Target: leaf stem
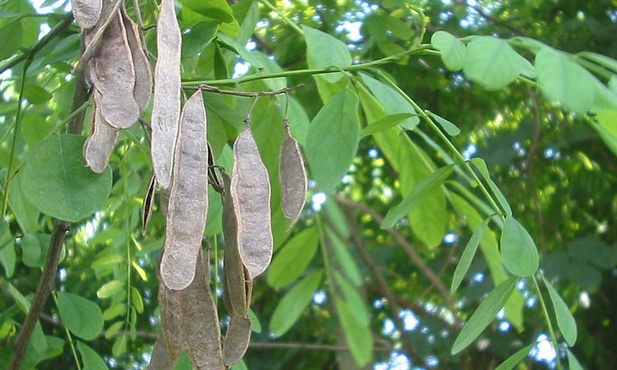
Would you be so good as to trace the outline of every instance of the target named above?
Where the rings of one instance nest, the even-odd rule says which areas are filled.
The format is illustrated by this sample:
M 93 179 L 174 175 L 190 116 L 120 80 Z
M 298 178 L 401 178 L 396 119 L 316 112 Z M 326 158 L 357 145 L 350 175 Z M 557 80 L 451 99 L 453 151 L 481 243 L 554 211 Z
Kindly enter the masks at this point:
M 532 275 L 531 278 L 533 282 L 535 290 L 537 291 L 538 297 L 539 302 L 540 300 L 540 304 L 548 329 L 550 338 L 554 348 L 555 352 L 557 367 L 558 370 L 562 369 L 561 361 L 559 359 L 558 348 L 558 344 L 554 329 L 549 316 L 548 310 L 538 283 L 535 275 Z
M 267 0 L 260 0 L 261 3 L 272 11 L 273 11 L 279 15 L 288 25 L 301 35 L 305 35 L 302 29 L 289 18 Z

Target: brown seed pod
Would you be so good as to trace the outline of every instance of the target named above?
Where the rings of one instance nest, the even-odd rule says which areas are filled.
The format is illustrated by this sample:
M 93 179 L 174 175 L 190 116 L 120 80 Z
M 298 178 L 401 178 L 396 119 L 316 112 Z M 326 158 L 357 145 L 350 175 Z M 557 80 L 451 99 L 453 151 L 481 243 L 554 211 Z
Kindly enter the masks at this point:
M 239 251 L 242 261 L 248 272 L 248 279 L 252 280 L 266 269 L 272 259 L 273 239 L 271 227 L 270 202 L 270 184 L 266 168 L 262 161 L 249 125 L 239 134 L 234 144 L 234 162 L 230 188 L 230 192 L 232 197 L 238 226 L 238 243 Z
M 142 235 L 145 235 L 151 217 L 154 204 L 155 197 L 156 185 L 155 177 L 152 176 L 145 195 L 144 197 L 142 209 Z
M 86 140 L 83 147 L 83 154 L 87 167 L 91 168 L 94 173 L 101 173 L 106 169 L 110 157 L 118 140 L 119 133 L 117 129 L 107 123 L 101 113 L 100 109 L 96 106 L 92 115 L 92 130 L 90 135 Z
M 143 114 L 149 102 L 152 92 L 152 74 L 150 65 L 144 49 L 140 40 L 139 31 L 136 23 L 131 19 L 123 8 L 121 12 L 122 18 L 126 31 L 128 43 L 131 54 L 133 60 L 135 76 L 135 81 L 133 93 L 134 98 L 139 108 L 140 114 Z
M 93 29 L 85 30 L 84 34 L 86 47 L 74 69 L 77 71 L 81 70 L 84 66 L 89 64 L 100 46 L 104 33 L 110 24 L 116 17 L 121 6 L 124 2 L 121 0 L 112 0 L 102 2 L 102 10 L 98 21 Z
M 133 94 L 135 83 L 135 74 L 131 52 L 129 47 L 125 28 L 120 14 L 116 13 L 109 26 L 105 31 L 99 48 L 93 59 L 93 67 L 89 73 L 95 89 L 95 101 L 103 116 L 108 123 L 118 129 L 130 128 L 139 119 L 139 110 Z
M 236 317 L 232 316 L 223 343 L 223 357 L 225 366 L 229 367 L 241 360 L 249 346 L 252 328 L 250 319 L 247 317 Z
M 291 222 L 290 228 L 296 223 L 305 205 L 308 186 L 308 182 L 303 158 L 297 141 L 292 137 L 287 120 L 285 120 L 285 133 L 280 153 L 279 166 L 279 178 L 282 192 L 281 197 L 283 213 Z
M 225 240 L 224 259 L 224 302 L 228 312 L 233 317 L 242 317 L 247 315 L 249 302 L 247 300 L 247 296 L 245 280 L 245 269 L 239 254 L 238 245 L 238 230 L 236 216 L 230 188 L 230 178 L 226 173 L 222 173 L 223 180 L 225 191 L 223 210 L 223 228 Z
M 160 10 L 157 23 L 157 44 L 158 56 L 155 69 L 153 106 L 151 123 L 152 129 L 152 158 L 154 170 L 160 188 L 169 188 L 173 156 L 177 133 L 178 120 L 180 115 L 180 101 L 181 79 L 180 63 L 181 51 L 181 37 L 180 28 L 177 21 L 173 0 L 163 0 Z
M 197 258 L 201 247 L 201 243 L 205 227 L 208 204 L 208 193 L 207 172 L 208 154 L 206 138 L 206 113 L 201 92 L 199 89 L 193 96 L 186 101 L 180 120 L 178 138 L 175 151 L 169 203 L 167 213 L 166 235 L 160 267 L 161 278 L 167 287 L 174 290 L 181 290 L 186 288 L 194 278 Z
M 83 30 L 92 28 L 96 25 L 99 20 L 101 14 L 102 8 L 102 0 L 71 0 L 71 7 L 73 15 L 80 28 L 85 29 Z

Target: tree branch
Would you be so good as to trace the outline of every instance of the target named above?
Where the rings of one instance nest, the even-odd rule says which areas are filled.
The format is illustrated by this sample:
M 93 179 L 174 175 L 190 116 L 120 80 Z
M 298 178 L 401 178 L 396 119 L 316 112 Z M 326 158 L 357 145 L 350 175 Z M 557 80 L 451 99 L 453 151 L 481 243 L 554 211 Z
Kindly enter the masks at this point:
M 52 235 L 46 261 L 34 298 L 26 318 L 16 342 L 11 360 L 8 367 L 9 370 L 18 370 L 22 364 L 24 355 L 35 326 L 49 296 L 51 292 L 54 278 L 56 275 L 64 241 L 66 232 L 70 229 L 70 223 L 56 219 Z

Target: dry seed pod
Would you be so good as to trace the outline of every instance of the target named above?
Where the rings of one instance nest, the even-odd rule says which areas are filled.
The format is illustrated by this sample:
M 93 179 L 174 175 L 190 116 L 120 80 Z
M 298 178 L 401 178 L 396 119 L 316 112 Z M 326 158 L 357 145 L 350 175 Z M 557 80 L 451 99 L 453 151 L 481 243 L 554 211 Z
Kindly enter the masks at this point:
M 158 335 L 152 350 L 152 354 L 148 368 L 148 370 L 166 370 L 174 368 L 174 363 L 176 359 L 171 357 L 165 338 L 164 331 L 160 331 Z
M 230 191 L 234 206 L 238 228 L 238 247 L 242 261 L 248 272 L 248 279 L 252 280 L 266 269 L 271 260 L 273 247 L 273 239 L 271 227 L 270 202 L 270 184 L 266 168 L 262 161 L 255 141 L 249 125 L 239 134 L 234 144 L 234 162 L 230 188 Z
M 102 0 L 71 0 L 71 6 L 73 15 L 80 28 L 84 29 L 89 29 L 94 27 L 97 23 L 100 17 L 102 9 Z
M 116 144 L 119 134 L 118 130 L 107 123 L 97 106 L 95 108 L 92 117 L 92 130 L 90 135 L 86 140 L 83 147 L 83 154 L 87 167 L 91 168 L 94 173 L 102 173 L 106 168 L 110 157 Z
M 234 208 L 233 200 L 231 196 L 230 184 L 231 180 L 226 173 L 222 173 L 223 181 L 225 189 L 225 193 L 223 209 L 223 228 L 225 241 L 224 256 L 224 281 L 225 303 L 228 313 L 232 316 L 245 316 L 248 310 L 248 306 L 245 281 L 245 269 L 241 260 L 238 248 L 238 230 L 236 216 Z
M 221 345 L 220 329 L 217 309 L 211 293 L 209 282 L 209 261 L 200 249 L 198 257 L 194 281 L 184 290 L 171 293 L 180 295 L 180 316 L 181 326 L 177 329 L 183 332 L 184 344 L 184 349 L 191 360 L 195 369 L 211 370 L 224 369 Z
M 161 6 L 157 23 L 157 43 L 158 57 L 155 69 L 153 106 L 151 123 L 152 129 L 152 158 L 154 170 L 160 188 L 169 188 L 174 148 L 176 140 L 178 120 L 180 115 L 180 102 L 181 78 L 180 69 L 181 35 L 175 12 L 173 0 L 163 0 Z
M 233 317 L 232 315 L 223 344 L 223 357 L 225 366 L 229 367 L 241 360 L 249 346 L 252 328 L 250 319 L 247 317 Z
M 205 227 L 208 204 L 208 193 L 207 172 L 208 154 L 206 138 L 206 114 L 201 91 L 199 89 L 193 96 L 186 101 L 181 117 L 177 142 L 175 151 L 169 203 L 167 213 L 166 235 L 160 267 L 161 278 L 167 287 L 174 290 L 181 290 L 186 288 L 194 278 L 197 260 Z
M 161 282 L 159 285 L 159 294 L 158 298 L 161 315 L 162 330 L 168 354 L 168 355 L 174 363 L 182 353 L 184 340 L 183 333 L 180 329 L 181 325 L 180 317 L 181 313 L 181 307 L 180 298 L 177 292 L 173 291 L 168 288 Z
M 137 25 L 128 15 L 123 7 L 121 12 L 122 18 L 126 31 L 128 43 L 133 61 L 135 76 L 135 81 L 133 93 L 135 101 L 139 107 L 140 114 L 144 112 L 150 99 L 152 92 L 152 75 L 151 68 L 141 42 Z
M 281 186 L 282 195 L 281 196 L 283 213 L 291 222 L 290 228 L 295 224 L 299 217 L 305 204 L 308 186 L 308 182 L 303 158 L 297 141 L 292 137 L 287 120 L 285 120 L 285 133 L 283 142 L 280 153 L 279 166 L 279 178 Z
M 98 21 L 93 29 L 86 30 L 84 33 L 86 47 L 74 69 L 78 71 L 82 69 L 84 65 L 88 65 L 100 46 L 104 33 L 112 21 L 118 13 L 120 6 L 124 2 L 121 0 L 112 0 L 102 2 L 102 10 Z
M 93 60 L 93 67 L 90 72 L 90 76 L 95 88 L 95 100 L 103 116 L 108 123 L 118 129 L 124 129 L 133 125 L 139 119 L 139 109 L 133 95 L 135 83 L 135 74 L 131 52 L 129 47 L 125 28 L 120 14 L 116 13 L 109 26 L 105 31 L 99 48 Z

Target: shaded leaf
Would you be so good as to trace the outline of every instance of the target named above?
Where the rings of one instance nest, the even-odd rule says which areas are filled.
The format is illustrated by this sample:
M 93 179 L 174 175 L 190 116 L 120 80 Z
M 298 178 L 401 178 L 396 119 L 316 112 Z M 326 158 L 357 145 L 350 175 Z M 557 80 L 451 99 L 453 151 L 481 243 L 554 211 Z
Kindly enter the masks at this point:
M 83 364 L 83 370 L 109 370 L 105 362 L 98 353 L 84 343 L 78 340 L 77 345 L 77 349 L 80 353 Z
M 456 136 L 460 134 L 460 130 L 456 125 L 442 117 L 432 112 L 428 111 L 425 112 L 432 117 L 441 127 L 448 135 L 452 136 Z
M 567 357 L 569 366 L 569 370 L 584 370 L 583 366 L 580 363 L 576 357 L 570 350 L 571 349 L 566 348 Z
M 307 26 L 302 26 L 307 46 L 307 61 L 310 68 L 328 68 L 345 67 L 352 64 L 352 58 L 347 47 L 343 42 L 328 34 Z M 331 83 L 334 83 L 340 80 L 344 75 L 340 73 L 331 73 L 318 76 Z
M 526 358 L 531 350 L 537 343 L 532 343 L 522 348 L 508 358 L 498 366 L 495 370 L 510 370 L 512 369 Z
M 304 272 L 313 258 L 317 250 L 319 241 L 319 236 L 316 228 L 312 227 L 304 230 L 293 237 L 285 244 L 281 248 L 274 258 L 268 270 L 267 279 L 269 285 L 275 288 L 280 288 L 285 286 L 292 282 Z
M 210 0 L 206 1 L 200 0 L 180 0 L 180 3 L 195 12 L 204 16 L 211 18 L 217 19 L 223 22 L 232 22 L 234 19 L 233 13 L 231 8 L 225 0 Z
M 453 275 L 450 291 L 452 295 L 460 285 L 468 271 L 476 252 L 478 246 L 484 234 L 484 232 L 491 218 L 487 218 L 474 232 L 465 247 Z
M 360 131 L 360 137 L 362 138 L 366 136 L 374 134 L 396 126 L 415 115 L 408 113 L 396 113 L 384 117 L 376 121 L 371 123 Z
M 372 357 L 373 342 L 371 330 L 369 326 L 357 321 L 353 311 L 357 309 L 347 302 L 340 299 L 335 299 L 335 304 L 339 319 L 343 327 L 346 340 L 354 359 L 359 367 L 363 367 L 371 361 Z
M 501 253 L 503 257 L 505 267 L 514 275 L 522 277 L 530 276 L 537 271 L 539 264 L 539 259 L 536 245 L 526 229 L 515 219 L 511 216 L 505 218 L 500 242 L 501 246 Z
M 70 332 L 79 337 L 86 340 L 92 340 L 102 333 L 104 321 L 102 313 L 98 305 L 91 301 L 78 295 L 66 292 L 57 292 L 58 303 L 58 311 L 61 319 L 64 325 Z
M 557 324 L 565 340 L 570 346 L 574 346 L 577 338 L 577 326 L 573 316 L 570 310 L 557 291 L 544 276 L 543 279 L 549 293 L 552 302 Z

